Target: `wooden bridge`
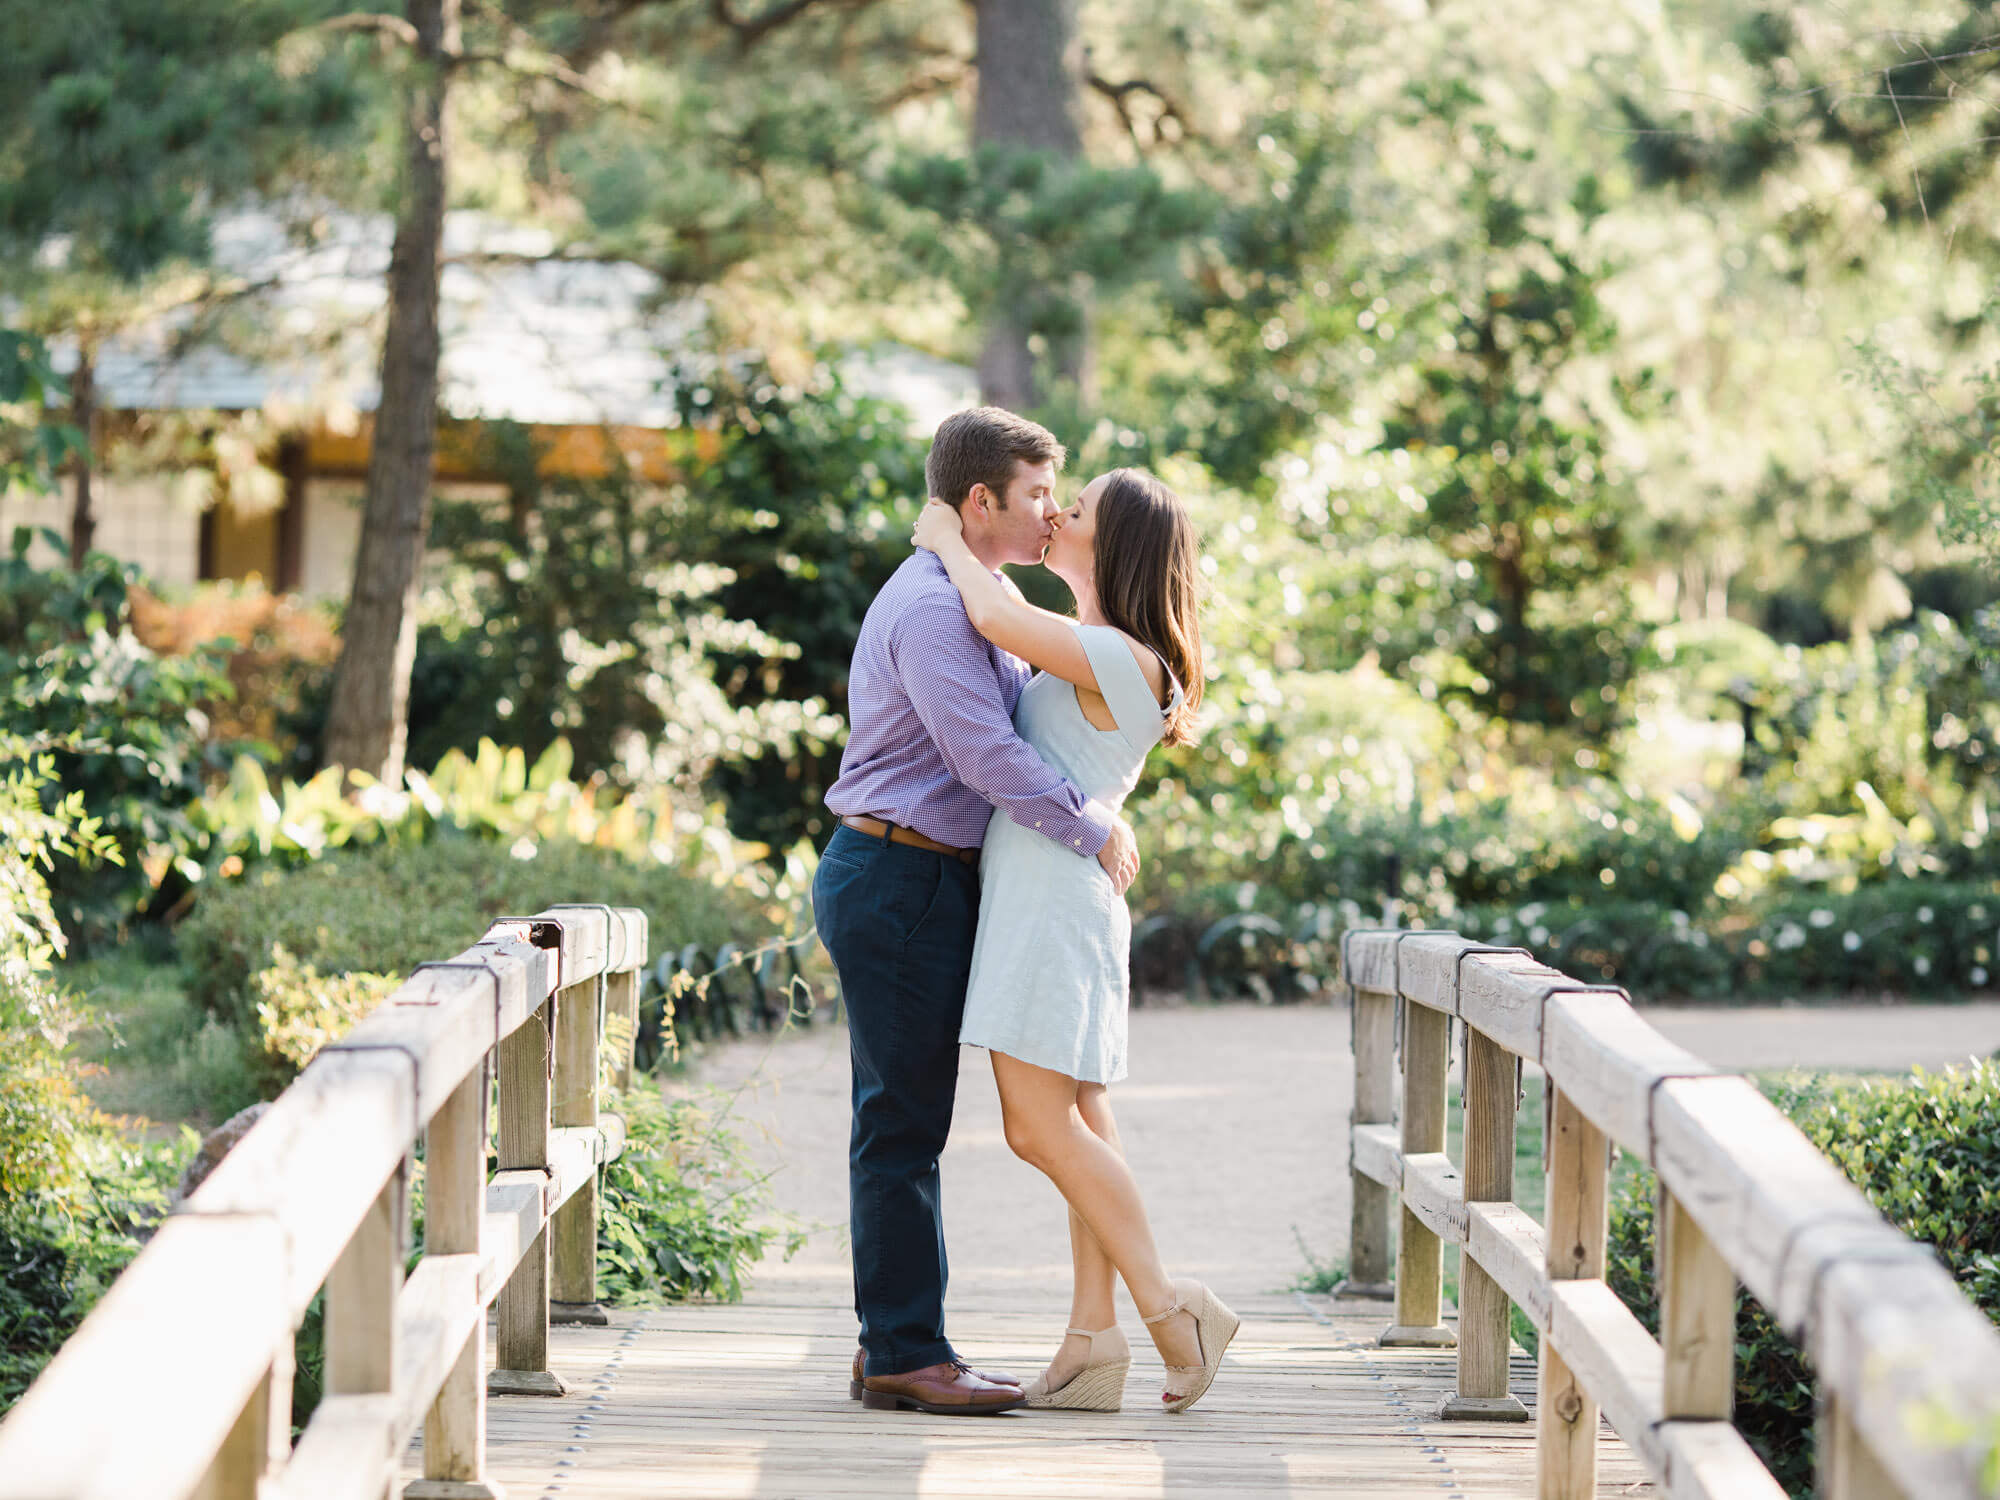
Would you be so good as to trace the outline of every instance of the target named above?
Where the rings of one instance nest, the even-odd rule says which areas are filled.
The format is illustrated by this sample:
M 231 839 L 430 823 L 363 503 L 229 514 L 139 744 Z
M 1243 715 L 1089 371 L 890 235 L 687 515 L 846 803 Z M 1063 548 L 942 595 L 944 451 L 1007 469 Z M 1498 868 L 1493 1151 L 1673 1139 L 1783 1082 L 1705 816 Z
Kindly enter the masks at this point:
M 599 1112 L 600 1078 L 627 1073 L 647 931 L 636 911 L 570 905 L 498 924 L 464 955 L 419 969 L 378 1012 L 318 1057 L 132 1264 L 0 1428 L 0 1500 L 219 1497 L 755 1496 L 1220 1495 L 1332 1491 L 1354 1496 L 1664 1495 L 1764 1500 L 1782 1494 L 1729 1422 L 1735 1289 L 1747 1285 L 1802 1346 L 1820 1382 L 1822 1494 L 1841 1500 L 1988 1497 L 2000 1424 L 2000 1337 L 1927 1252 L 1900 1236 L 1753 1088 L 1667 1043 L 1616 993 L 1448 933 L 1356 932 L 1343 945 L 1354 1059 L 1352 1279 L 1343 1296 L 1238 1298 L 1245 1322 L 1216 1395 L 1180 1419 L 1154 1412 L 1146 1358 L 1118 1415 L 1018 1412 L 975 1420 L 870 1412 L 846 1400 L 854 1324 L 844 1297 L 791 1293 L 605 1315 L 594 1296 L 596 1167 L 622 1149 L 623 1123 Z M 1662 1183 L 1661 1338 L 1652 1339 L 1603 1283 L 1610 1146 L 1653 1164 Z M 1062 1308 L 1009 1296 L 954 1302 L 953 1339 L 973 1361 L 1032 1369 Z M 1518 1070 L 1526 1060 L 1548 1075 L 1548 1208 L 1540 1224 L 1511 1201 Z M 295 1329 L 325 1289 L 325 1397 L 295 1446 L 288 1424 Z M 424 1142 L 426 1223 L 422 1258 L 404 1275 L 407 1162 Z M 1463 1039 L 1463 1148 L 1456 1163 L 1444 1149 L 1454 1027 Z M 1508 1340 L 1510 1303 L 1540 1331 L 1538 1363 Z M 1445 1244 L 1461 1248 L 1460 1307 L 1441 1295 Z M 498 1171 L 485 1170 L 489 1108 L 497 1108 Z

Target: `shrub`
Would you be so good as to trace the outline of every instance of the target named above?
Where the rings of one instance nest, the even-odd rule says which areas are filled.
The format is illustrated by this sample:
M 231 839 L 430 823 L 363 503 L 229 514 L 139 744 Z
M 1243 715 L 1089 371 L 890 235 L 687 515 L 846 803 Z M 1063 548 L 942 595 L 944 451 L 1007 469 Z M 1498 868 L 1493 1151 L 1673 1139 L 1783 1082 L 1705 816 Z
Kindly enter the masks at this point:
M 46 1196 L 0 1206 L 0 1413 L 4 1415 L 136 1253 L 165 1209 L 168 1196 L 197 1140 L 185 1129 L 177 1142 L 133 1142 L 105 1129 L 91 1132 L 78 1170 L 83 1199 L 70 1205 Z
M 172 877 L 178 863 L 197 859 L 204 841 L 189 812 L 201 795 L 207 725 L 199 704 L 227 694 L 227 682 L 209 656 L 161 657 L 140 643 L 130 629 L 131 593 L 138 571 L 103 554 L 91 554 L 81 569 L 40 569 L 27 562 L 28 531 L 17 530 L 11 555 L 0 560 L 0 733 L 53 752 L 61 786 L 76 794 L 118 852 L 118 860 L 87 865 L 66 859 L 54 862 L 49 883 L 58 914 L 71 940 L 100 941 L 152 903 L 157 886 Z
M 626 858 L 559 838 L 514 847 L 445 833 L 423 844 L 342 851 L 294 871 L 263 867 L 209 891 L 179 931 L 199 1002 L 248 1038 L 257 1036 L 258 975 L 274 966 L 278 947 L 318 981 L 350 974 L 404 975 L 418 963 L 446 959 L 476 940 L 497 917 L 534 912 L 551 903 L 582 900 L 637 907 L 648 913 L 655 949 L 697 940 L 710 948 L 731 936 L 769 932 L 774 924 L 752 893 L 676 867 Z M 285 996 L 283 1015 L 319 1008 L 282 975 L 266 983 Z
M 394 975 L 356 972 L 324 974 L 310 964 L 301 964 L 280 942 L 271 944 L 271 965 L 252 976 L 258 1039 L 265 1064 L 288 1076 L 303 1068 L 322 1047 L 346 1033 L 396 987 L 399 981 Z
M 132 628 L 142 645 L 164 657 L 217 657 L 221 663 L 231 691 L 201 703 L 212 738 L 221 742 L 254 742 L 271 762 L 302 768 L 313 758 L 297 741 L 296 726 L 302 702 L 318 685 L 338 655 L 339 640 L 328 608 L 291 594 L 273 594 L 253 580 L 205 583 L 171 602 L 140 586 L 130 592 Z
M 753 1176 L 740 1140 L 725 1126 L 726 1111 L 713 1113 L 689 1098 L 663 1101 L 653 1089 L 608 1098 L 606 1107 L 625 1116 L 628 1134 L 623 1154 L 603 1169 L 597 1268 L 601 1296 L 616 1304 L 697 1297 L 733 1301 L 741 1298 L 743 1273 L 781 1233 L 753 1223 L 766 1203 L 761 1178 Z M 799 1231 L 782 1235 L 787 1259 L 804 1239 Z
M 1932 1246 L 1970 1299 L 2000 1324 L 2000 1141 L 2000 1070 L 1985 1062 L 1962 1069 L 1892 1081 L 1833 1086 L 1809 1080 L 1786 1080 L 1770 1087 L 1775 1100 L 1892 1223 L 1916 1240 Z M 1814 1384 L 1809 1368 L 1763 1307 L 1746 1292 L 1738 1293 L 1735 1421 L 1772 1471 L 1793 1495 L 1809 1494 L 1814 1466 Z M 1613 1197 L 1606 1281 L 1649 1330 L 1658 1333 L 1653 1174 L 1641 1169 Z

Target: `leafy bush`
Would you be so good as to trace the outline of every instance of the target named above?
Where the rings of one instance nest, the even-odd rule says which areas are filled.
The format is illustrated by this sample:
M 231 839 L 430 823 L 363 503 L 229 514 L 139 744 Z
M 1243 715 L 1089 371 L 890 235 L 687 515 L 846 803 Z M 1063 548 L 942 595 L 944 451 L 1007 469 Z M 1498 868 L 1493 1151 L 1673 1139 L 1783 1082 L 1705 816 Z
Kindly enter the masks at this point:
M 10 556 L 0 560 L 0 732 L 53 751 L 60 786 L 81 795 L 83 808 L 99 822 L 120 858 L 87 866 L 65 858 L 53 864 L 50 886 L 62 924 L 73 940 L 102 941 L 148 905 L 179 864 L 198 862 L 203 838 L 189 811 L 202 794 L 207 724 L 199 705 L 227 694 L 227 682 L 210 656 L 162 657 L 140 643 L 130 628 L 135 568 L 93 553 L 80 569 L 40 569 L 27 562 L 29 532 L 18 529 Z
M 597 1266 L 600 1295 L 616 1304 L 697 1297 L 733 1301 L 741 1298 L 743 1273 L 779 1236 L 778 1230 L 753 1223 L 766 1203 L 761 1178 L 753 1178 L 741 1142 L 725 1125 L 726 1112 L 712 1112 L 689 1098 L 663 1102 L 656 1090 L 644 1089 L 607 1098 L 607 1108 L 625 1117 L 628 1134 L 623 1154 L 603 1169 Z M 787 1259 L 804 1237 L 794 1230 L 783 1237 Z
M 253 742 L 268 762 L 302 769 L 315 757 L 296 740 L 302 701 L 315 689 L 338 655 L 339 641 L 330 609 L 294 594 L 272 594 L 261 583 L 226 580 L 202 584 L 169 601 L 140 586 L 131 590 L 132 629 L 143 645 L 164 657 L 213 656 L 221 664 L 231 691 L 201 704 L 211 737 L 220 743 Z
M 289 1075 L 303 1068 L 322 1047 L 345 1034 L 401 982 L 395 975 L 355 972 L 324 974 L 312 965 L 300 963 L 281 943 L 272 943 L 270 965 L 253 975 L 257 1035 L 265 1062 Z
M 44 873 L 61 858 L 88 862 L 116 854 L 94 818 L 85 813 L 82 791 L 59 796 L 54 788 L 55 756 L 26 754 L 22 740 L 0 729 L 0 828 L 0 1054 L 8 1063 L 0 1073 L 0 1215 L 42 1202 L 67 1214 L 81 1190 L 79 1163 L 82 1143 L 103 1124 L 79 1086 L 79 1069 L 65 1050 L 82 1017 L 52 983 L 51 966 L 67 945 Z
M 177 1142 L 131 1142 L 110 1131 L 93 1133 L 81 1174 L 88 1205 L 75 1212 L 45 1197 L 0 1207 L 0 1414 L 11 1406 L 138 1251 L 163 1213 L 170 1193 L 197 1140 L 185 1129 Z
M 209 891 L 180 929 L 181 945 L 199 1001 L 246 1037 L 257 1035 L 258 975 L 274 965 L 278 948 L 318 975 L 405 974 L 418 963 L 447 958 L 472 942 L 499 916 L 531 913 L 555 902 L 580 900 L 637 907 L 647 912 L 657 948 L 697 940 L 710 948 L 734 935 L 767 933 L 774 926 L 752 887 L 718 882 L 698 872 L 617 855 L 560 838 L 508 848 L 483 840 L 443 834 L 425 843 L 343 851 L 297 869 L 259 868 Z
M 1838 1086 L 1803 1078 L 1772 1086 L 1776 1101 L 1815 1145 L 1839 1165 L 1889 1220 L 1913 1238 L 1933 1247 L 1970 1299 L 2000 1323 L 2000 1145 L 2000 1070 L 1978 1062 L 1964 1069 L 1894 1081 Z M 1764 1308 L 1746 1292 L 1739 1292 L 1737 1307 L 1735 1422 L 1780 1482 L 1794 1495 L 1810 1494 L 1814 1468 L 1814 1383 L 1810 1369 Z M 1606 1280 L 1628 1307 L 1657 1336 L 1655 1177 L 1642 1169 L 1627 1179 L 1613 1197 Z

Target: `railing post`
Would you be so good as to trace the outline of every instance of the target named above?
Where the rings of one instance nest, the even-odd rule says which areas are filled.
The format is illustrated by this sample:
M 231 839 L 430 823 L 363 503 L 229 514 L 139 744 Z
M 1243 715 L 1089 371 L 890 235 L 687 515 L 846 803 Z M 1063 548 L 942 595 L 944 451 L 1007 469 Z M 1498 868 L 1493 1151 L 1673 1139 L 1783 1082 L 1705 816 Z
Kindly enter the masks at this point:
M 522 1025 L 499 1042 L 499 1168 L 504 1169 L 546 1170 L 549 1165 L 550 1090 L 554 1069 L 551 1013 L 560 1010 L 560 990 L 543 1003 Z M 497 1297 L 497 1365 L 488 1378 L 488 1393 L 560 1396 L 566 1388 L 548 1366 L 549 1230 L 544 1226 Z
M 396 1359 L 396 1303 L 403 1279 L 403 1241 L 408 1159 L 404 1160 L 374 1200 L 329 1275 L 324 1289 L 324 1392 L 330 1396 L 391 1393 Z M 370 1489 L 386 1499 L 394 1489 L 394 1465 L 385 1464 L 379 1488 Z
M 598 1078 L 606 986 L 601 975 L 560 991 L 556 1015 L 552 1117 L 557 1126 L 595 1128 L 599 1123 Z M 551 1224 L 553 1284 L 550 1318 L 554 1323 L 605 1326 L 609 1317 L 597 1300 L 595 1271 L 598 1210 L 597 1170 L 591 1175 L 557 1211 Z
M 1468 1247 L 1460 1256 L 1458 1379 L 1456 1393 L 1444 1401 L 1439 1414 L 1443 1419 L 1526 1422 L 1529 1408 L 1508 1392 L 1511 1303 L 1497 1282 L 1474 1260 Z M 1513 1196 L 1517 1097 L 1517 1063 L 1509 1052 L 1470 1025 L 1465 1030 L 1465 1089 L 1462 1181 L 1466 1202 L 1511 1202 Z
M 1398 997 L 1403 1009 L 1403 1094 L 1402 1149 L 1404 1156 L 1445 1151 L 1449 1069 L 1450 1015 Z M 1396 1322 L 1379 1337 L 1381 1346 L 1449 1348 L 1457 1342 L 1454 1332 L 1442 1322 L 1442 1240 L 1406 1205 L 1402 1205 L 1395 1285 Z
M 1730 1266 L 1672 1193 L 1661 1189 L 1658 1231 L 1662 1272 L 1660 1334 L 1663 1356 L 1663 1413 L 1667 1420 L 1685 1419 L 1730 1420 L 1733 1398 L 1736 1279 Z
M 1394 996 L 1349 984 L 1355 1066 L 1353 1124 L 1388 1124 L 1394 1121 Z M 1352 1169 L 1351 1222 L 1349 1276 L 1339 1289 L 1341 1295 L 1386 1300 L 1394 1295 L 1390 1262 L 1390 1188 Z
M 1602 1279 L 1605 1267 L 1608 1226 L 1608 1145 L 1605 1135 L 1549 1080 L 1544 1087 L 1552 1098 L 1547 1189 L 1547 1271 L 1551 1281 Z M 1537 1419 L 1537 1494 L 1540 1500 L 1594 1500 L 1599 1407 L 1544 1336 L 1541 1341 Z
M 426 1210 L 424 1244 L 426 1254 L 480 1254 L 486 1183 L 484 1121 L 487 1081 L 483 1063 L 455 1089 L 430 1122 L 426 1134 Z M 427 1413 L 424 1436 L 424 1477 L 404 1487 L 404 1500 L 497 1500 L 499 1492 L 486 1482 L 483 1468 L 486 1427 L 485 1318 L 481 1316 L 463 1345 Z
M 265 1477 L 280 1467 L 290 1448 L 291 1391 L 294 1360 L 293 1340 L 286 1338 L 274 1357 L 273 1365 L 253 1391 L 190 1500 L 255 1500 Z
M 1816 1457 L 1817 1473 L 1814 1493 L 1826 1500 L 1903 1500 L 1904 1492 L 1889 1476 L 1863 1440 L 1837 1397 L 1823 1388 L 1816 1428 Z

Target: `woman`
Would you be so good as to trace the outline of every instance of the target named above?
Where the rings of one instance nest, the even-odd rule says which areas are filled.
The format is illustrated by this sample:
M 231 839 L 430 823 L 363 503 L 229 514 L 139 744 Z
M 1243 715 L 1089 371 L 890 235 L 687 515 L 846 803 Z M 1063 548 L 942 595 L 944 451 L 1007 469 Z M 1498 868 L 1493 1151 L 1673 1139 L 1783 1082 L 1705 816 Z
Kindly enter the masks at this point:
M 1010 1147 L 1049 1176 L 1069 1203 L 1074 1282 L 1071 1323 L 1051 1365 L 1024 1389 L 1028 1405 L 1116 1411 L 1130 1362 L 1129 1346 L 1115 1319 L 1113 1277 L 1121 1275 L 1167 1366 L 1164 1410 L 1182 1412 L 1207 1390 L 1240 1320 L 1197 1280 L 1168 1278 L 1117 1135 L 1105 1086 L 1125 1076 L 1130 927 L 1128 909 L 1103 870 L 996 811 L 983 844 L 979 921 L 960 1041 L 989 1049 Z M 1021 737 L 1095 800 L 1116 809 L 1129 794 L 1152 745 L 1189 743 L 1203 685 L 1195 533 L 1182 500 L 1150 474 L 1119 468 L 1094 480 L 1057 519 L 1044 561 L 1076 596 L 1075 620 L 1033 607 L 982 566 L 964 543 L 957 511 L 934 500 L 920 514 L 913 540 L 939 556 L 982 637 L 1040 669 L 1020 698 L 1014 720 Z

